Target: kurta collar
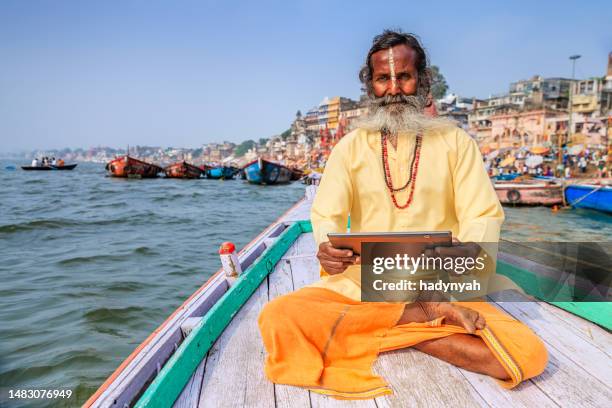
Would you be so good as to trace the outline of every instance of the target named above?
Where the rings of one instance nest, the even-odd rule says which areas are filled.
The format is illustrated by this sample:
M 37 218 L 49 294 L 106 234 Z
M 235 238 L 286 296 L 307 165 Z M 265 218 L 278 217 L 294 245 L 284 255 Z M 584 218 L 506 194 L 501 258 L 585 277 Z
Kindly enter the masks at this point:
M 390 144 L 387 150 L 389 158 L 397 158 L 399 152 L 404 152 L 409 139 L 416 134 L 413 132 L 401 132 L 398 137 L 397 149 L 394 149 Z M 367 131 L 367 139 L 369 147 L 378 153 L 378 154 L 382 154 L 381 143 L 381 131 Z

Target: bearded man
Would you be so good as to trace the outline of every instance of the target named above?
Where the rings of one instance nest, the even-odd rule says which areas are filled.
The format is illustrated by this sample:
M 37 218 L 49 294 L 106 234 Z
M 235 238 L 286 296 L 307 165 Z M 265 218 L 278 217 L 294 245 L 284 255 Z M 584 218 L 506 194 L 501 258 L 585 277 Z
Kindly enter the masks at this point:
M 369 114 L 335 146 L 329 158 L 311 210 L 311 219 L 321 267 L 322 280 L 299 291 L 276 299 L 267 305 L 260 318 L 260 326 L 268 354 L 266 372 L 271 381 L 308 387 L 315 391 L 342 398 L 367 398 L 387 392 L 386 386 L 365 375 L 378 352 L 407 347 L 412 347 L 457 366 L 493 377 L 509 388 L 542 372 L 546 364 L 547 354 L 542 342 L 524 325 L 485 302 L 415 302 L 399 304 L 361 302 L 359 258 L 348 250 L 332 247 L 327 233 L 345 232 L 350 214 L 351 232 L 450 231 L 457 240 L 452 248 L 439 248 L 440 254 L 476 256 L 480 248 L 476 242 L 497 242 L 504 214 L 484 167 L 482 157 L 474 140 L 449 120 L 424 114 L 431 107 L 430 92 L 431 78 L 425 51 L 415 36 L 388 30 L 375 37 L 359 75 L 369 98 Z M 297 378 L 291 368 L 302 373 Z

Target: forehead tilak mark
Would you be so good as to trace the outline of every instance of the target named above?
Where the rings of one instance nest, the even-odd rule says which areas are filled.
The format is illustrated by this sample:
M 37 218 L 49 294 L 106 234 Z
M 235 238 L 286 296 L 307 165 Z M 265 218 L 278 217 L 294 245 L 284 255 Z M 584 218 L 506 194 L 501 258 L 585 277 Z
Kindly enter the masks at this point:
M 394 59 L 393 49 L 389 47 L 388 52 L 388 60 L 390 75 L 393 87 L 397 85 L 396 80 L 395 64 Z

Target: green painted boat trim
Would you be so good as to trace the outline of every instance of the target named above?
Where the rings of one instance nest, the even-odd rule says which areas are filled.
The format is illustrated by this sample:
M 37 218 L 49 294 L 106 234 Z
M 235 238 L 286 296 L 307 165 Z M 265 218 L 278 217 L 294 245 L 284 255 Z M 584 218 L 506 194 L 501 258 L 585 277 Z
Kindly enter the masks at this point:
M 302 221 L 298 221 L 298 222 L 303 233 L 308 233 L 313 232 L 311 221 L 307 220 L 300 220 Z
M 589 302 L 588 297 L 584 297 L 586 301 L 576 302 L 558 301 L 554 299 L 571 299 L 574 295 L 581 296 L 585 294 L 577 293 L 567 284 L 560 284 L 554 280 L 546 277 L 538 276 L 531 272 L 500 260 L 497 261 L 497 273 L 506 276 L 512 280 L 524 290 L 529 295 L 553 305 L 601 326 L 612 331 L 612 315 L 609 302 Z M 555 294 L 552 298 L 550 294 Z
M 260 285 L 267 275 L 273 271 L 276 264 L 302 233 L 311 232 L 312 228 L 309 221 L 299 221 L 290 225 L 278 238 L 234 283 L 230 288 L 206 314 L 164 366 L 138 401 L 135 406 L 139 408 L 148 407 L 170 407 L 178 397 L 208 351 L 243 305 Z
M 609 330 L 612 330 L 612 315 L 610 302 L 550 302 L 551 304 L 599 325 Z

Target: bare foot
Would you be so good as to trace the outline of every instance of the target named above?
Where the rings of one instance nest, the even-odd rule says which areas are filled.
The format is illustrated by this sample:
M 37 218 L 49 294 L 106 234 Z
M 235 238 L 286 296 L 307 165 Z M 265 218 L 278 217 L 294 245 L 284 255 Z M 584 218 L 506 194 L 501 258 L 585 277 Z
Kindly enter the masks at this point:
M 464 327 L 468 333 L 474 333 L 477 329 L 480 330 L 486 326 L 486 322 L 483 316 L 476 311 L 448 302 L 422 302 L 421 304 L 425 313 L 430 320 L 433 320 L 444 315 L 446 323 L 453 325 Z

